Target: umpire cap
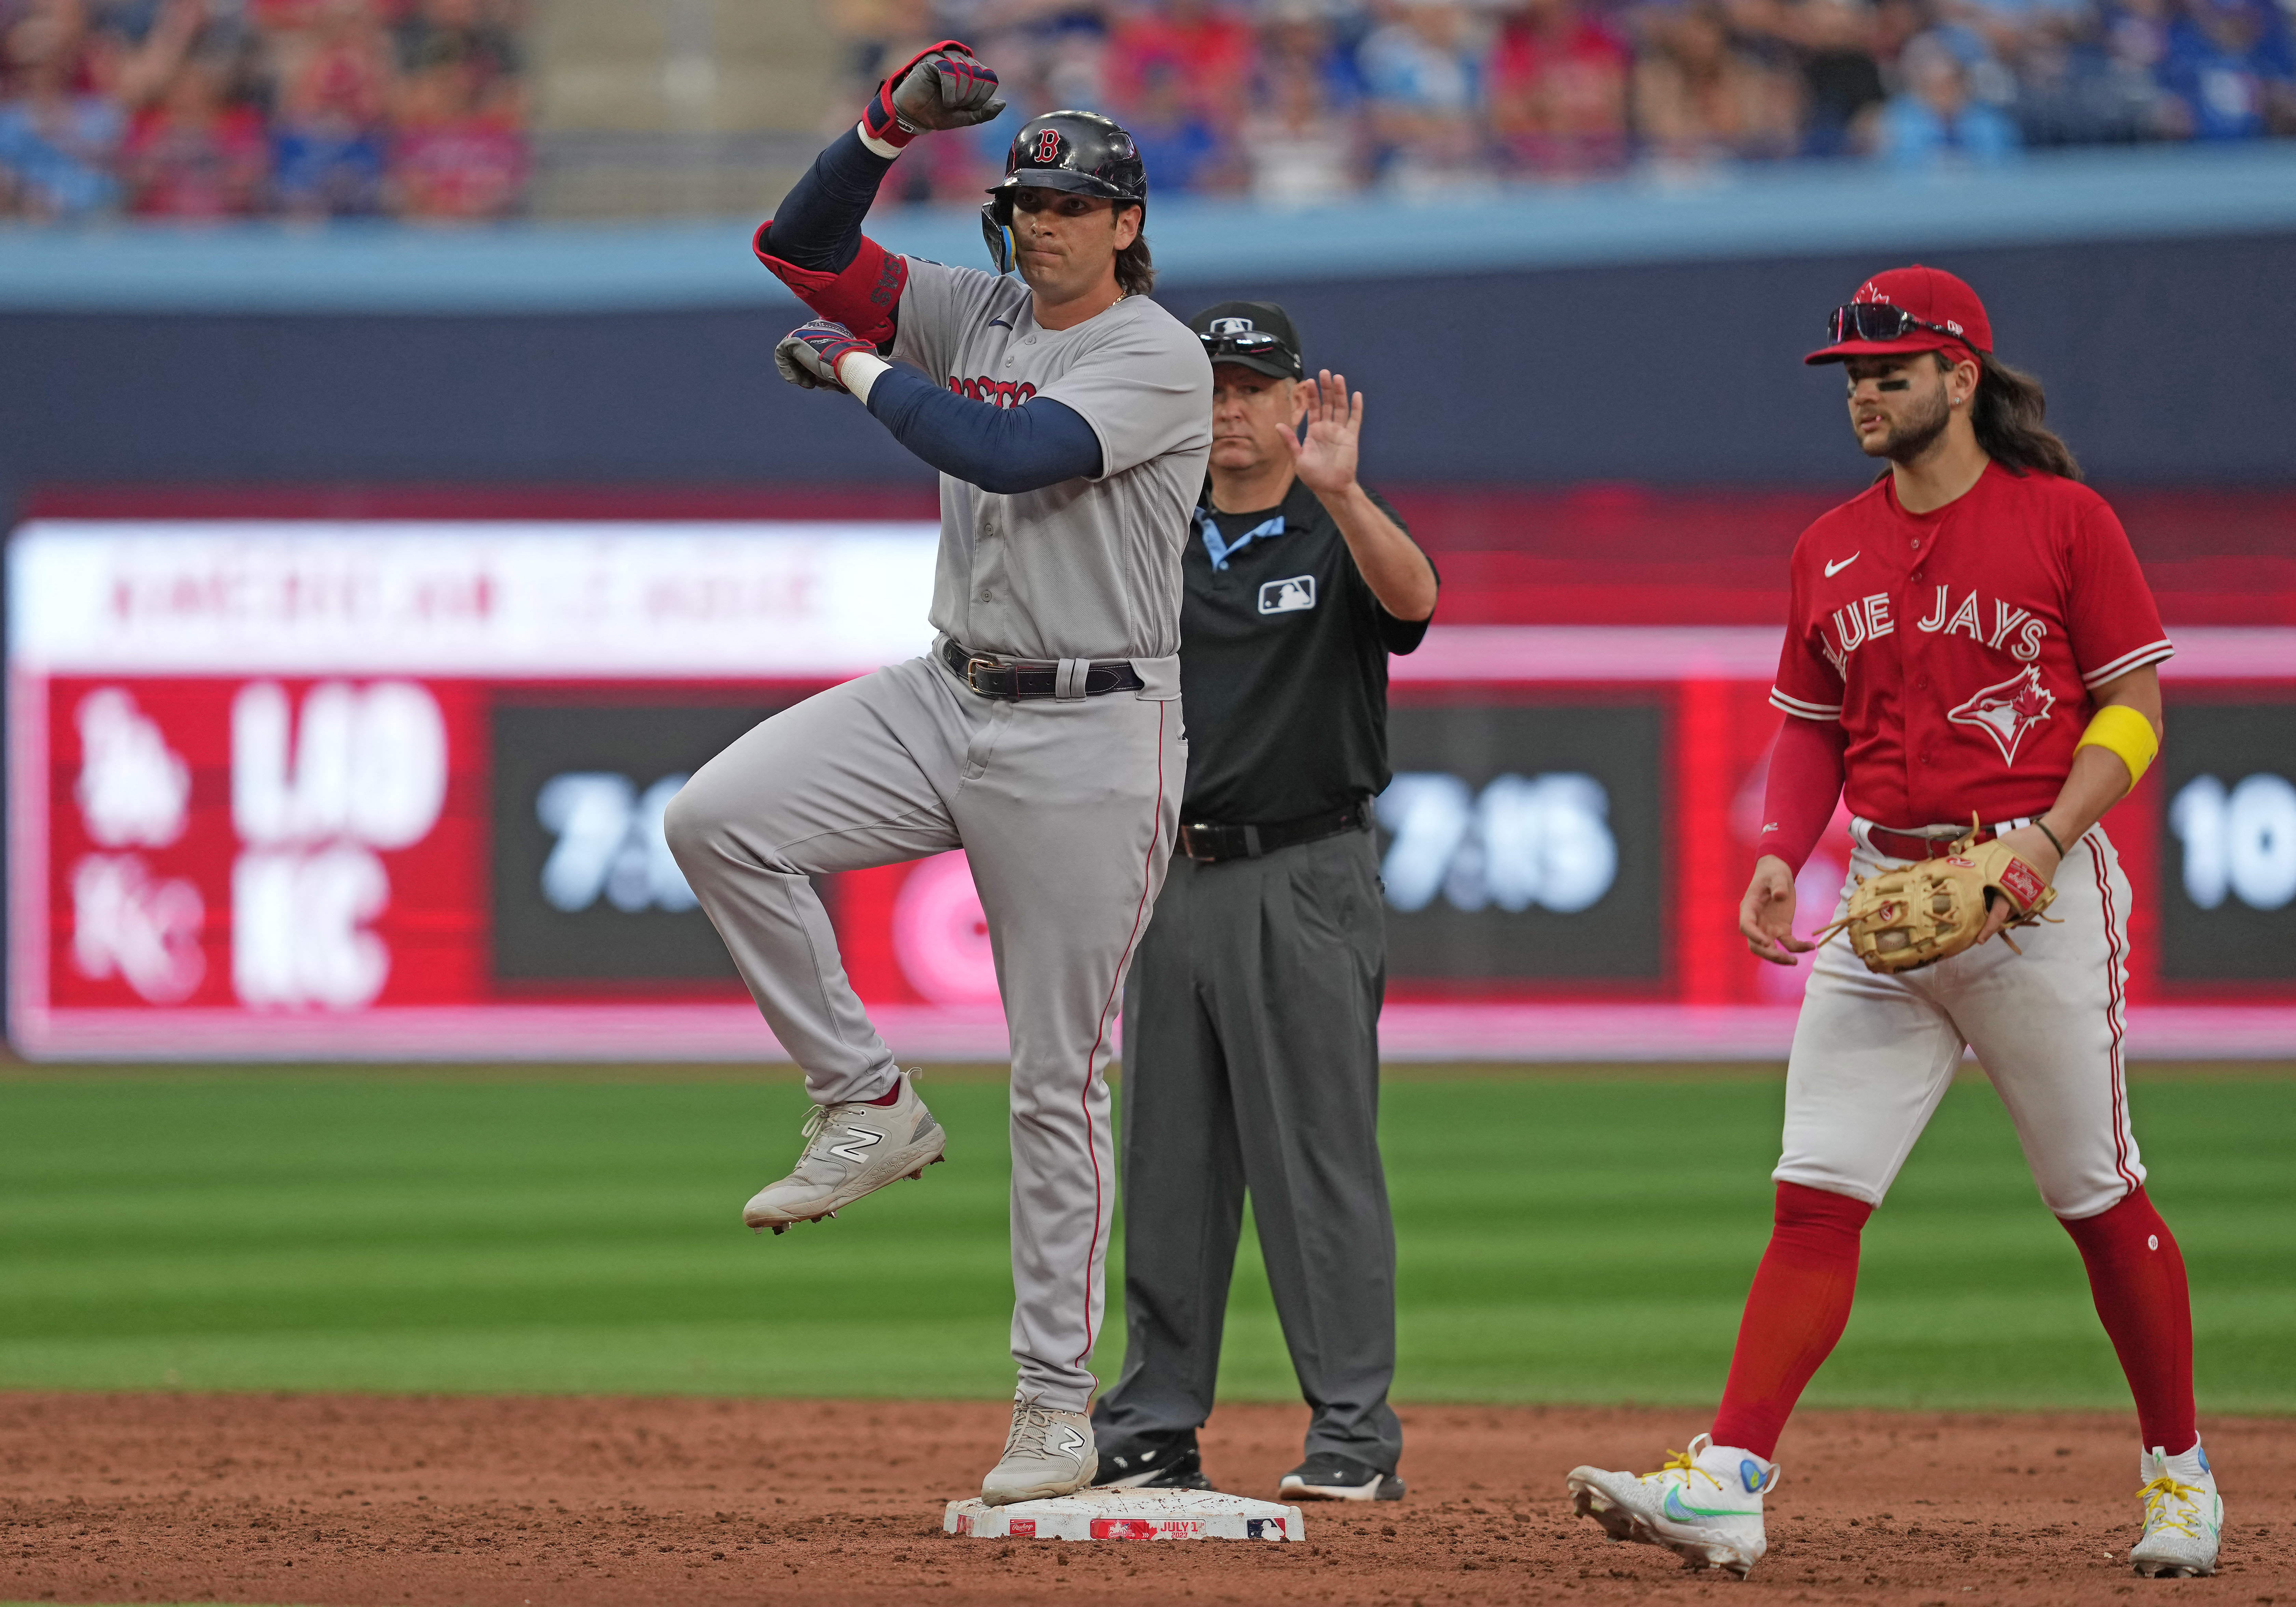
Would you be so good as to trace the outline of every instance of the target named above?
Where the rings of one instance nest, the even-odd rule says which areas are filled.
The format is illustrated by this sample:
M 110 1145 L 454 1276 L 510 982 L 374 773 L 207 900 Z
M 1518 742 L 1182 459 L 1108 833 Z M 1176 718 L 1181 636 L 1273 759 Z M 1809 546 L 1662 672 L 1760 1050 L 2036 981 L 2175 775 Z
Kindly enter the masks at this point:
M 1133 137 L 1120 125 L 1097 113 L 1059 110 L 1031 119 L 1022 126 L 1009 148 L 1004 178 L 988 188 L 990 199 L 982 208 L 983 235 L 998 274 L 1012 272 L 1015 259 L 1010 232 L 1013 191 L 1022 187 L 1038 187 L 1085 194 L 1144 208 L 1147 192 L 1144 165 Z
M 1187 321 L 1187 326 L 1199 336 L 1212 364 L 1234 364 L 1275 378 L 1299 380 L 1304 372 L 1300 335 L 1290 316 L 1279 304 L 1258 301 L 1226 301 L 1201 310 Z

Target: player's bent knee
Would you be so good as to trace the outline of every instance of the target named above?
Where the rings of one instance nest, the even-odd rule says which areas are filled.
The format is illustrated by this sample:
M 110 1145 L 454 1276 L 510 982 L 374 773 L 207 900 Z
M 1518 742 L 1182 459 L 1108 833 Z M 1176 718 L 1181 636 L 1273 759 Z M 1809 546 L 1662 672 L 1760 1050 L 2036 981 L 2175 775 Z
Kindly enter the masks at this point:
M 673 857 L 691 880 L 698 865 L 706 861 L 711 841 L 718 835 L 725 823 L 722 813 L 710 808 L 707 788 L 699 788 L 690 780 L 666 807 L 662 822 L 665 840 Z

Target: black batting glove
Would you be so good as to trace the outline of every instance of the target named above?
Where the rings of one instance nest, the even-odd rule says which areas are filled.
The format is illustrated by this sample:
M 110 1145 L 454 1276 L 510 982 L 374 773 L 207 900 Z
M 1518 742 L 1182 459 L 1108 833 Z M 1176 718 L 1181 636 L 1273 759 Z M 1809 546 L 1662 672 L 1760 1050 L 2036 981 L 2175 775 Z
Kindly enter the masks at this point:
M 1006 102 L 996 95 L 1000 85 L 996 73 L 976 58 L 967 45 L 947 39 L 922 52 L 886 78 L 862 117 L 863 127 L 873 140 L 902 148 L 920 132 L 961 128 L 989 121 L 1004 111 Z
M 797 328 L 783 338 L 775 349 L 775 366 L 784 380 L 801 388 L 844 391 L 849 389 L 837 376 L 836 365 L 843 357 L 857 352 L 874 353 L 875 348 L 838 323 L 817 319 Z

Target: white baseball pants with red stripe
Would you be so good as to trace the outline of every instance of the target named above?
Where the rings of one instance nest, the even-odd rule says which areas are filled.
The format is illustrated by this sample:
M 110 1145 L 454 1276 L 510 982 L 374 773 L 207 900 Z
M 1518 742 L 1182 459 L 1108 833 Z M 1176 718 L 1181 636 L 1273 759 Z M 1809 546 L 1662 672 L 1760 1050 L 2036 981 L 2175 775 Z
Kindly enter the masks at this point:
M 664 824 L 671 849 L 781 1045 L 805 1071 L 808 1094 L 821 1104 L 873 1098 L 891 1089 L 898 1067 L 846 977 L 829 919 L 809 878 L 964 849 L 985 914 L 1012 1045 L 1010 1220 L 1015 1303 L 1011 1338 L 1024 1397 L 1054 1410 L 1086 1411 L 1095 1382 L 1086 1364 L 1103 1315 L 1103 1273 L 1115 1184 L 1106 1073 L 1126 972 L 1165 873 L 1185 774 L 1177 659 L 1133 660 L 1144 691 L 1017 702 L 978 697 L 931 655 L 894 666 L 826 691 L 755 727 L 697 772 L 668 808 Z
M 2050 922 L 2013 931 L 2021 955 L 1997 939 L 1930 967 L 1895 976 L 1870 973 L 1839 936 L 1816 952 L 1789 1061 L 1783 1154 L 1775 1178 L 1880 1204 L 1948 1086 L 1966 1047 L 1972 1048 L 2011 1116 L 2043 1201 L 2059 1218 L 2079 1219 L 2109 1209 L 2145 1179 L 2129 1117 L 2122 1061 L 2130 888 L 2104 831 L 2095 827 L 2071 846 L 2056 874 Z M 1899 865 L 1859 845 L 1852 857 L 1852 877 Z

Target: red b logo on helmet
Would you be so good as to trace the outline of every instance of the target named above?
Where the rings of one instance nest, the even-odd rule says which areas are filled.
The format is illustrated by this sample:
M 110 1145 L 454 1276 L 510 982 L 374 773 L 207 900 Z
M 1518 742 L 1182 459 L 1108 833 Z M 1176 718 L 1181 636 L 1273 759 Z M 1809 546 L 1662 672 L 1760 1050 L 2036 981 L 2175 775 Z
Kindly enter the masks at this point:
M 1056 161 L 1060 135 L 1056 130 L 1046 129 L 1039 133 L 1034 160 L 1039 165 L 1050 165 Z

